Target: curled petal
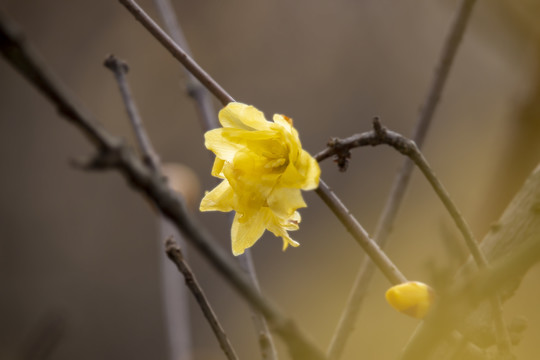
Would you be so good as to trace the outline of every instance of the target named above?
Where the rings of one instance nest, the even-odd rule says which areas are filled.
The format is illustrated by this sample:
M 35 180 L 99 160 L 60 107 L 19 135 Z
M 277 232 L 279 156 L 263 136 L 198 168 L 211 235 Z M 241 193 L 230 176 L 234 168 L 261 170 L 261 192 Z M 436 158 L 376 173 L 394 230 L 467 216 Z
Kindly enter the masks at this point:
M 291 217 L 286 219 L 280 218 L 273 214 L 266 228 L 271 232 L 277 237 L 281 237 L 283 241 L 283 251 L 285 251 L 289 245 L 297 248 L 300 244 L 292 239 L 289 235 L 287 231 L 297 230 L 300 219 L 299 213 L 295 212 Z
M 216 158 L 213 165 L 212 170 L 211 172 L 212 176 L 224 179 L 223 170 L 224 164 L 225 166 L 225 161 L 219 158 Z

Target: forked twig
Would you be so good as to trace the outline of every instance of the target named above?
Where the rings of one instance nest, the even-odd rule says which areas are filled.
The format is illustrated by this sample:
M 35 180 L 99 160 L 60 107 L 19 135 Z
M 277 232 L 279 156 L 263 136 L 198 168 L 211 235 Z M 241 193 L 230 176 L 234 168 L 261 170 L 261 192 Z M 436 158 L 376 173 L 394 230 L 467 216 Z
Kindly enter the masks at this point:
M 282 338 L 293 358 L 301 358 L 321 360 L 326 358 L 296 325 L 293 321 L 265 297 L 260 294 L 245 274 L 217 244 L 215 240 L 195 221 L 186 209 L 182 199 L 165 183 L 163 177 L 152 171 L 127 147 L 100 126 L 77 105 L 68 91 L 57 81 L 40 58 L 30 46 L 23 41 L 23 37 L 0 17 L 0 51 L 7 61 L 44 95 L 58 110 L 60 114 L 79 129 L 99 151 L 98 155 L 85 165 L 92 169 L 117 169 L 135 190 L 146 196 L 166 216 L 207 259 L 242 296 L 249 303 L 263 313 L 276 333 Z
M 345 139 L 333 139 L 329 144 L 328 148 L 315 155 L 316 160 L 321 161 L 333 155 L 349 158 L 351 149 L 363 146 L 375 146 L 383 144 L 388 145 L 409 158 L 422 172 L 448 211 L 465 240 L 467 246 L 479 268 L 483 269 L 488 267 L 488 262 L 471 230 L 448 193 L 429 165 L 422 153 L 413 141 L 383 127 L 376 117 L 373 122 L 374 130 L 360 134 L 355 135 Z M 498 334 L 506 345 L 500 344 L 502 353 L 507 355 L 510 351 L 510 340 L 500 311 L 501 307 L 500 299 L 497 297 L 492 300 L 493 309 L 500 309 L 493 315 L 499 314 L 495 318 Z M 362 301 L 361 297 L 355 291 L 351 296 L 351 300 Z M 331 342 L 339 341 L 335 346 L 343 347 L 345 343 L 339 338 Z M 344 314 L 351 316 L 350 309 L 346 308 Z M 334 353 L 335 350 L 329 354 L 337 357 L 340 353 Z M 366 289 L 358 290 L 361 295 Z M 344 327 L 343 320 L 343 315 L 340 324 Z M 346 334 L 338 332 L 342 337 Z M 331 346 L 330 350 L 338 349 Z M 338 160 L 338 164 L 343 162 Z M 502 335 L 500 331 L 505 331 Z

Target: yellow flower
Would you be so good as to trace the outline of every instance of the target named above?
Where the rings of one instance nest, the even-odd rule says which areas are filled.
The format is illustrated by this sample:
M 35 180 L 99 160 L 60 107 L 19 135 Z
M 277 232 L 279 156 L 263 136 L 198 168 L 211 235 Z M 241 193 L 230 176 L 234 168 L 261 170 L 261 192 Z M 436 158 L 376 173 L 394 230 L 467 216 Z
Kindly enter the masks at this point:
M 386 293 L 386 299 L 391 306 L 400 312 L 419 319 L 423 318 L 429 311 L 435 299 L 435 293 L 433 289 L 427 285 L 421 282 L 411 281 L 391 287 Z
M 223 180 L 218 186 L 204 196 L 200 206 L 200 211 L 236 211 L 231 231 L 233 255 L 241 254 L 261 237 L 266 229 L 283 239 L 283 251 L 288 245 L 297 246 L 300 245 L 290 238 L 287 231 L 297 230 L 301 219 L 297 209 L 306 206 L 299 189 L 312 190 L 318 186 L 320 169 L 315 159 L 302 149 L 297 131 L 293 128 L 291 119 L 283 115 L 274 115 L 272 123 L 266 120 L 263 113 L 252 106 L 234 102 L 229 104 L 219 112 L 219 120 L 223 128 L 208 131 L 205 135 L 205 146 L 217 155 L 212 170 L 212 175 Z

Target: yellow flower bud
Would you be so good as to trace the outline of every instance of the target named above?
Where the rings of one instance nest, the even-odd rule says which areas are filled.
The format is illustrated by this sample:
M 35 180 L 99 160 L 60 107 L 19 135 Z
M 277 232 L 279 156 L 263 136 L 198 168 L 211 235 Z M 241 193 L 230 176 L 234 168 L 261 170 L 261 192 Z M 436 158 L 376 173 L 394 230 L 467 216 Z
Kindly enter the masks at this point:
M 429 311 L 435 299 L 435 292 L 431 287 L 423 283 L 415 281 L 411 281 L 394 286 L 387 290 L 386 295 L 387 302 L 398 311 L 407 315 L 420 319 L 424 317 Z

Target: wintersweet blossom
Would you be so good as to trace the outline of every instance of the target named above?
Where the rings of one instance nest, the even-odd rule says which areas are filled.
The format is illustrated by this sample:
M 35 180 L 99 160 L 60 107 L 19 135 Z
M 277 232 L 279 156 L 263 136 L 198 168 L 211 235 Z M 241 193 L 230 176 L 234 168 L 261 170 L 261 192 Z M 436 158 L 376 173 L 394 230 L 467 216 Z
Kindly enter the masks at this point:
M 386 295 L 386 299 L 391 306 L 400 312 L 419 319 L 423 318 L 429 311 L 435 300 L 435 292 L 431 287 L 423 283 L 415 281 L 411 281 L 394 286 L 387 290 Z
M 300 190 L 312 190 L 318 186 L 320 171 L 317 161 L 302 149 L 298 134 L 292 124 L 292 119 L 282 115 L 275 114 L 272 122 L 266 120 L 264 114 L 253 106 L 232 102 L 219 112 L 219 121 L 223 127 L 208 131 L 205 135 L 205 146 L 215 153 L 216 157 L 211 174 L 223 180 L 219 185 L 205 195 L 200 204 L 200 211 L 236 211 L 231 230 L 233 255 L 241 254 L 258 240 L 266 230 L 283 239 L 283 251 L 289 246 L 299 246 L 297 242 L 290 238 L 288 231 L 297 230 L 301 218 L 296 209 L 308 206 L 304 201 Z

